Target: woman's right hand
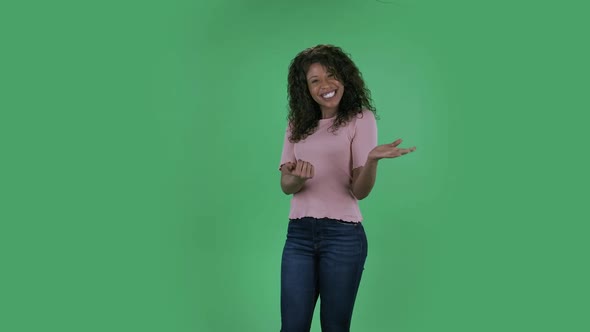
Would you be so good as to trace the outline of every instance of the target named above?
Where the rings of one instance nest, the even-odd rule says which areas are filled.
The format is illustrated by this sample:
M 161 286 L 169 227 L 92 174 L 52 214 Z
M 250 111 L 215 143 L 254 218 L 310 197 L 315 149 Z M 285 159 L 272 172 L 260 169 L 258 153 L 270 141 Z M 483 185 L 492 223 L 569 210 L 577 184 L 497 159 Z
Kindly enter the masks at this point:
M 281 168 L 281 188 L 285 194 L 294 194 L 300 191 L 303 187 L 306 181 L 314 176 L 314 168 L 311 163 L 300 160 L 294 163 L 290 162 L 285 163 Z
M 314 177 L 314 166 L 310 163 L 306 161 L 298 160 L 296 163 L 288 162 L 285 164 L 281 170 L 284 170 L 284 174 L 294 176 L 299 182 L 303 182 Z

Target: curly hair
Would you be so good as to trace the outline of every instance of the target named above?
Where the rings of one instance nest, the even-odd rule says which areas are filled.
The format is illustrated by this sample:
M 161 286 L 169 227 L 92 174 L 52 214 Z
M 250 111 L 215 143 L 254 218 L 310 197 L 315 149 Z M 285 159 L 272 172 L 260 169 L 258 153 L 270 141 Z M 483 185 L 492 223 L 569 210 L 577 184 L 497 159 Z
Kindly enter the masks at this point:
M 290 142 L 297 142 L 312 134 L 317 128 L 322 115 L 320 107 L 312 97 L 308 89 L 306 75 L 311 65 L 315 63 L 321 64 L 340 81 L 344 88 L 344 92 L 334 121 L 330 129 L 334 132 L 351 120 L 353 116 L 363 112 L 364 108 L 374 113 L 377 119 L 376 110 L 372 103 L 370 91 L 366 86 L 361 73 L 349 56 L 339 47 L 321 44 L 301 51 L 290 63 L 288 75 L 288 90 L 289 112 L 287 118 L 291 127 Z

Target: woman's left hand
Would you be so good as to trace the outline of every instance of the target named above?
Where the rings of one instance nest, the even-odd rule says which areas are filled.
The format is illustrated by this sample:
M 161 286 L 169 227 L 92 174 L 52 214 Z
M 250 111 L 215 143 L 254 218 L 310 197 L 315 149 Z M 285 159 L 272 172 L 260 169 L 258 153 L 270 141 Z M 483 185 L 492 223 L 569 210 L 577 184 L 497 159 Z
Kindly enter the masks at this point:
M 379 160 L 385 158 L 395 158 L 407 154 L 416 150 L 416 146 L 409 148 L 398 148 L 398 146 L 402 141 L 402 139 L 398 139 L 392 143 L 377 146 L 368 154 L 368 159 Z

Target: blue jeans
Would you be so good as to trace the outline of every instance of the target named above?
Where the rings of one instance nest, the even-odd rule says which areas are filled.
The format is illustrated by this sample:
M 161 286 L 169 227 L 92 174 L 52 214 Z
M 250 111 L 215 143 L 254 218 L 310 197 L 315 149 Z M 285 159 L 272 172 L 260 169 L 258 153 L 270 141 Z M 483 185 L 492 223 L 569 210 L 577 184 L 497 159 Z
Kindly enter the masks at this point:
M 349 331 L 355 301 L 367 254 L 367 241 L 363 226 L 359 223 L 352 224 L 326 218 L 320 219 L 309 217 L 289 221 L 287 237 L 282 256 L 281 275 L 281 332 L 309 332 L 313 314 L 318 297 L 320 297 L 320 319 L 323 332 L 342 332 Z

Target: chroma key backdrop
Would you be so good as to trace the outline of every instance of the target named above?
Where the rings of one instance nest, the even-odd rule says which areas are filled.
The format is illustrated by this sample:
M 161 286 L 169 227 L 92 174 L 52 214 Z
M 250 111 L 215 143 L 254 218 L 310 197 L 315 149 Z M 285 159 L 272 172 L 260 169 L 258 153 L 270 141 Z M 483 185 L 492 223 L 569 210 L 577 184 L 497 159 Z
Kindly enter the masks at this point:
M 0 332 L 263 332 L 280 330 L 280 262 L 286 236 L 290 197 L 281 192 L 278 169 L 287 114 L 287 72 L 290 61 L 301 50 L 319 44 L 334 44 L 347 51 L 362 73 L 376 106 L 379 144 L 403 138 L 402 147 L 417 146 L 412 155 L 379 161 L 376 184 L 370 196 L 360 202 L 368 243 L 368 254 L 350 328 L 359 332 L 589 332 L 588 199 L 588 7 L 579 1 L 281 0 L 57 1 L 2 2 L 0 13 Z M 311 331 L 321 332 L 318 303 Z

